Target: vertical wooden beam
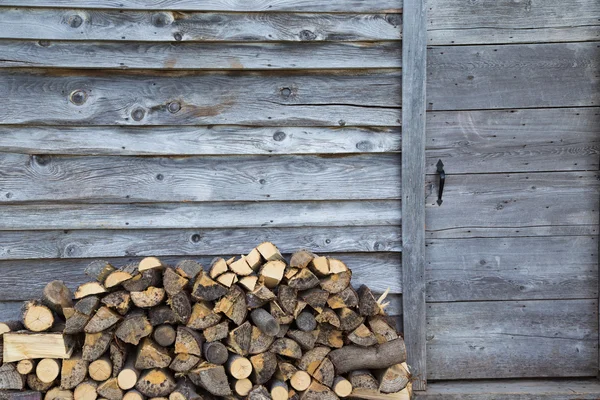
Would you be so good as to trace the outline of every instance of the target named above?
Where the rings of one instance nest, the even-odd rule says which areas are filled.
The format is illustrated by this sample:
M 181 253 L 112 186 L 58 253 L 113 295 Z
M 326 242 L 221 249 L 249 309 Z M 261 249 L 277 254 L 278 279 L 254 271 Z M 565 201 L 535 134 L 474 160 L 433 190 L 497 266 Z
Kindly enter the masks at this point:
M 426 14 L 424 0 L 404 0 L 403 14 L 402 107 L 402 228 L 403 309 L 404 331 L 407 350 L 408 363 L 415 378 L 413 385 L 413 390 L 426 390 L 426 349 L 425 251 L 425 136 L 426 90 Z

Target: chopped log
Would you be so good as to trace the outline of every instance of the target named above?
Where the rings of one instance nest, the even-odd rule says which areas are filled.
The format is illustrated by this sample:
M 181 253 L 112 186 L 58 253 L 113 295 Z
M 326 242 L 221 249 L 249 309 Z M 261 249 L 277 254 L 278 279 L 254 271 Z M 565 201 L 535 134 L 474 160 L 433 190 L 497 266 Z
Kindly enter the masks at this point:
M 63 281 L 55 280 L 48 283 L 44 288 L 42 296 L 42 302 L 56 313 L 59 315 L 63 315 L 63 308 L 72 307 L 73 303 L 72 301 L 73 295 L 70 289 L 65 285 Z
M 251 389 L 252 389 L 253 385 L 250 379 L 244 378 L 246 379 L 239 379 L 235 381 L 234 386 L 234 391 L 240 396 L 247 396 Z
M 377 378 L 379 382 L 379 391 L 383 393 L 395 393 L 404 389 L 410 380 L 411 376 L 406 363 L 399 364 L 396 364 L 386 369 L 380 370 L 377 373 Z
M 160 345 L 165 347 L 170 346 L 175 342 L 177 334 L 176 330 L 170 325 L 164 324 L 160 325 L 154 329 L 153 336 L 154 340 Z
M 265 352 L 250 357 L 250 360 L 253 367 L 251 378 L 255 385 L 261 385 L 269 381 L 275 372 L 277 367 L 277 359 L 274 353 L 269 352 Z
M 34 371 L 35 367 L 35 362 L 36 361 L 28 359 L 27 359 L 19 361 L 16 365 L 16 369 L 20 375 L 26 375 Z
M 78 312 L 73 309 L 74 311 L 72 315 L 66 320 L 64 330 L 63 332 L 66 334 L 74 334 L 83 332 L 85 327 L 92 317 L 92 315 L 88 315 Z
M 99 294 L 106 293 L 106 289 L 101 283 L 97 282 L 88 282 L 79 286 L 76 290 L 74 294 L 74 299 L 81 299 L 87 296 Z
M 122 400 L 145 400 L 145 396 L 143 394 L 136 390 L 130 390 L 125 393 Z
M 265 387 L 261 385 L 257 385 L 252 388 L 248 394 L 247 399 L 250 400 L 272 400 L 272 399 L 269 393 Z
M 192 355 L 202 356 L 202 346 L 205 339 L 196 331 L 191 329 L 184 326 L 178 326 L 177 331 L 174 349 L 175 354 L 181 353 L 194 354 Z M 162 366 L 154 366 L 157 367 L 166 367 L 171 362 L 170 358 L 169 361 L 166 365 Z
M 48 358 L 44 358 L 37 363 L 36 370 L 36 374 L 40 381 L 47 383 L 52 382 L 58 377 L 61 369 L 61 364 L 59 360 L 55 359 Z M 0 377 L 5 372 L 0 368 Z M 18 388 L 21 389 L 22 385 Z M 14 371 L 18 374 L 14 368 Z
M 367 347 L 377 345 L 378 341 L 374 334 L 363 324 L 361 324 L 353 331 L 348 335 L 348 339 L 355 344 L 363 347 Z
M 27 386 L 32 390 L 41 392 L 45 392 L 47 391 L 55 385 L 55 381 L 49 382 L 48 383 L 40 381 L 39 379 L 35 373 L 30 373 L 32 374 L 27 375 L 26 380 Z
M 150 369 L 152 370 L 145 371 L 137 383 L 135 387 L 141 393 L 149 397 L 157 397 L 169 395 L 176 388 L 176 383 L 171 373 L 165 369 Z
M 229 267 L 224 259 L 220 257 L 219 257 L 212 259 L 211 265 L 209 269 L 209 275 L 212 279 L 216 279 L 219 276 L 229 271 Z
M 259 268 L 262 263 L 262 258 L 259 251 L 255 248 L 250 251 L 250 252 L 245 258 L 246 261 L 250 267 L 251 268 L 255 271 Z
M 171 356 L 169 354 L 168 350 L 160 346 L 149 338 L 144 338 L 139 346 L 138 345 L 135 366 L 136 368 L 141 370 L 143 369 L 164 368 L 168 367 L 172 360 Z
M 104 282 L 104 286 L 109 289 L 114 288 L 133 278 L 133 275 L 126 271 L 120 270 L 116 270 L 109 274 L 106 278 Z
M 90 377 L 95 381 L 102 382 L 108 379 L 112 376 L 112 372 L 113 368 L 111 360 L 107 355 L 96 360 L 89 364 L 88 372 Z
M 250 317 L 253 323 L 265 334 L 269 336 L 276 336 L 279 331 L 280 327 L 279 323 L 277 321 L 270 313 L 263 309 L 259 308 L 254 310 L 250 313 Z
M 128 291 L 123 290 L 108 294 L 102 298 L 101 303 L 112 309 L 116 311 L 121 315 L 126 315 L 130 308 L 131 302 L 130 295 Z
M 191 260 L 183 260 L 178 262 L 175 268 L 176 272 L 187 279 L 191 281 L 195 279 L 198 274 L 204 269 L 201 264 L 195 261 Z
M 155 269 L 162 270 L 164 266 L 160 260 L 158 258 L 154 257 L 146 257 L 141 260 L 138 265 L 138 272 L 142 272 L 146 270 Z
M 352 273 L 350 270 L 342 272 L 332 274 L 320 280 L 320 285 L 322 289 L 330 293 L 335 294 L 339 293 L 345 289 L 349 287 L 351 280 Z
M 234 256 L 232 257 L 227 260 L 226 259 L 226 263 L 229 267 L 230 264 L 234 262 L 236 257 Z
M 151 286 L 143 291 L 134 291 L 130 292 L 131 297 L 131 301 L 138 307 L 143 308 L 149 308 L 154 307 L 162 303 L 165 298 L 165 289 Z
M 329 297 L 329 292 L 318 288 L 314 288 L 301 292 L 298 297 L 305 302 L 315 310 L 320 313 L 322 312 L 326 304 Z
M 302 393 L 299 400 L 337 400 L 338 398 L 332 390 L 326 386 L 321 384 L 315 380 L 313 380 L 307 390 Z
M 286 266 L 285 262 L 280 260 L 272 260 L 274 261 L 269 261 L 262 266 L 259 273 L 259 281 L 263 283 L 266 287 L 271 289 L 276 287 L 283 278 L 284 273 Z
M 253 334 L 253 327 L 247 320 L 246 322 L 233 330 L 228 334 L 227 343 L 231 350 L 239 355 L 244 356 L 248 354 Z M 259 332 L 258 328 L 256 328 Z
M 317 323 L 313 314 L 307 311 L 303 311 L 296 317 L 295 321 L 297 328 L 305 332 L 314 331 L 312 330 L 316 329 Z
M 68 319 L 75 314 L 76 311 L 75 310 L 73 307 L 66 307 L 64 308 L 63 309 L 63 314 L 65 319 Z
M 4 363 L 0 368 L 0 389 L 16 389 L 20 390 L 24 388 L 25 380 L 24 376 L 19 373 L 16 368 L 14 364 Z M 50 370 L 49 372 L 41 374 L 46 378 L 50 376 Z M 54 379 L 50 380 L 53 381 Z M 58 376 L 58 370 L 57 373 Z
M 278 302 L 281 307 L 285 313 L 289 314 L 293 314 L 296 306 L 297 302 L 298 291 L 297 290 L 286 285 L 279 285 L 277 291 L 277 296 Z
M 314 330 L 309 332 L 305 332 L 300 330 L 289 330 L 286 335 L 297 342 L 303 350 L 310 350 L 314 348 L 317 339 L 320 331 Z
M 356 329 L 360 325 L 364 322 L 364 317 L 363 317 L 352 309 L 348 308 L 343 308 L 335 310 L 340 320 L 340 329 L 344 331 L 352 331 Z
M 100 305 L 100 300 L 98 296 L 92 295 L 94 296 L 89 296 L 84 298 L 77 301 L 73 307 L 76 311 L 86 315 L 91 315 L 97 310 Z
M 185 289 L 189 285 L 189 280 L 183 277 L 172 269 L 170 268 L 166 268 L 163 273 L 163 287 L 166 292 L 169 296 L 173 296 Z
M 382 393 L 377 390 L 359 388 L 355 388 L 351 394 L 351 398 L 355 399 L 374 400 L 412 400 L 412 393 L 411 384 L 409 383 L 406 388 L 396 393 L 392 393 L 388 394 Z
M 296 389 L 289 389 L 289 395 L 288 400 L 298 400 L 300 399 L 300 395 L 294 390 Z
M 255 288 L 257 284 L 258 280 L 258 276 L 254 275 L 249 275 L 251 276 L 246 276 L 239 279 L 238 283 L 249 291 L 253 291 Z
M 252 365 L 249 359 L 245 357 L 241 356 L 237 354 L 231 354 L 228 359 L 226 366 L 227 372 L 234 378 L 239 380 L 244 379 L 249 377 L 252 371 Z
M 330 325 L 326 324 L 320 324 L 318 331 L 318 336 L 316 340 L 316 343 L 330 347 L 335 348 L 341 348 L 344 344 L 343 336 L 343 332 L 337 329 Z
M 384 343 L 388 341 L 396 340 L 399 337 L 393 325 L 388 322 L 384 316 L 375 316 L 369 318 L 368 322 L 369 326 L 373 332 L 379 343 Z
M 113 366 L 112 371 L 112 377 L 117 377 L 124 367 L 127 359 L 128 353 L 126 345 L 117 339 L 116 339 L 109 345 L 109 354 L 111 362 Z
M 290 266 L 293 268 L 306 268 L 310 264 L 313 259 L 317 257 L 316 255 L 311 252 L 307 250 L 301 250 L 292 254 L 290 261 Z
M 24 303 L 22 310 L 22 321 L 25 328 L 33 332 L 42 332 L 51 328 L 54 323 L 54 316 L 51 309 L 37 301 L 29 301 Z
M 76 355 L 68 359 L 62 361 L 62 366 L 60 370 L 60 385 L 62 389 L 74 389 L 78 385 L 85 380 L 88 372 L 88 361 L 82 359 L 81 355 Z M 37 370 L 36 373 L 41 380 L 44 381 L 39 375 Z
M 68 390 L 61 389 L 60 387 L 54 387 L 47 392 L 44 398 L 44 400 L 74 400 L 74 395 L 72 391 Z
M 74 400 L 97 400 L 97 388 L 98 384 L 92 380 L 88 380 L 81 383 L 75 388 L 74 393 Z
M 250 275 L 254 273 L 254 271 L 248 264 L 243 255 L 239 259 L 229 264 L 229 269 L 239 276 L 246 276 Z
M 121 316 L 104 305 L 103 307 L 99 308 L 94 315 L 86 325 L 84 329 L 85 333 L 96 333 L 101 332 L 110 328 L 116 324 L 117 322 L 121 320 Z
M 192 297 L 197 300 L 213 301 L 227 294 L 227 288 L 213 280 L 208 274 L 203 271 L 201 271 L 196 278 L 193 288 L 192 293 Z
M 293 340 L 289 338 L 279 338 L 274 341 L 270 348 L 270 352 L 284 356 L 295 359 L 300 359 L 302 356 L 302 351 L 298 343 Z
M 328 306 L 333 309 L 346 308 L 352 308 L 358 306 L 358 296 L 355 290 L 349 285 L 347 288 L 340 292 L 334 295 L 330 296 L 327 302 Z
M 169 395 L 169 400 L 190 400 L 203 399 L 196 392 L 195 386 L 188 380 L 184 378 L 182 378 L 177 381 L 175 389 Z
M 307 304 L 307 303 L 302 300 L 298 300 L 296 307 L 294 311 L 293 318 L 295 318 L 306 308 Z
M 119 325 L 115 332 L 115 335 L 124 342 L 135 345 L 139 344 L 140 340 L 151 335 L 153 331 L 153 327 L 144 314 L 134 314 L 136 315 L 127 316 Z
M 172 371 L 181 373 L 183 372 L 187 372 L 194 368 L 201 360 L 201 358 L 197 356 L 183 353 L 175 355 L 169 367 Z
M 275 374 L 275 378 L 286 382 L 290 380 L 291 378 L 298 370 L 294 365 L 288 362 L 283 361 L 279 360 Z
M 249 354 L 259 354 L 264 352 L 268 350 L 275 339 L 273 336 L 268 335 L 264 333 L 256 326 L 252 326 L 251 334 L 251 338 L 248 351 Z
M 269 305 L 270 313 L 280 325 L 292 324 L 295 316 L 286 314 L 278 303 L 277 301 L 272 301 Z
M 337 328 L 340 328 L 340 320 L 335 311 L 330 308 L 324 308 L 322 312 L 315 317 L 315 319 L 318 323 L 323 324 L 321 323 L 326 323 L 333 326 Z
M 215 396 L 227 396 L 231 395 L 231 390 L 229 386 L 228 379 L 223 365 L 205 364 L 191 371 L 188 376 L 195 385 L 202 387 Z
M 324 277 L 328 276 L 331 272 L 330 271 L 329 262 L 327 257 L 321 256 L 319 257 L 315 257 L 308 266 L 315 275 L 319 277 Z
M 201 301 L 194 304 L 191 311 L 191 315 L 187 323 L 188 328 L 203 330 L 215 325 L 219 323 L 221 319 L 221 315 L 213 311 L 212 305 L 208 302 L 204 301 Z
M 330 271 L 331 274 L 343 273 L 341 272 L 349 271 L 349 268 L 341 261 L 337 259 L 331 258 L 328 259 Z
M 161 305 L 148 310 L 148 320 L 152 326 L 157 326 L 163 324 L 174 324 L 179 322 L 179 319 L 175 313 L 170 306 L 165 305 Z
M 247 309 L 244 291 L 236 285 L 233 285 L 229 290 L 226 295 L 219 300 L 215 305 L 213 311 L 218 313 L 221 312 L 239 326 L 244 323 L 247 313 Z
M 216 280 L 219 283 L 228 288 L 232 286 L 234 283 L 238 282 L 238 277 L 235 273 L 231 272 L 227 272 L 217 277 Z
M 211 327 L 207 328 L 203 331 L 203 335 L 207 342 L 212 342 L 220 340 L 227 338 L 229 331 L 229 324 L 228 320 L 218 324 Z
M 315 287 L 319 285 L 320 283 L 319 279 L 307 268 L 305 268 L 300 270 L 292 277 L 288 279 L 288 284 L 289 286 L 298 290 L 307 290 Z
M 97 260 L 91 262 L 84 270 L 85 274 L 101 283 L 103 283 L 110 273 L 116 270 L 112 265 L 105 261 L 101 260 Z
M 255 287 L 252 291 L 246 294 L 246 300 L 248 308 L 252 309 L 262 307 L 262 306 L 276 298 L 275 294 L 269 289 L 261 283 L 255 285 Z
M 311 376 L 307 372 L 302 370 L 298 370 L 291 376 L 290 381 L 290 385 L 296 390 L 301 392 L 306 390 L 310 385 L 312 381 Z
M 284 274 L 284 278 L 289 281 L 289 279 L 293 278 L 300 270 L 301 269 L 297 268 L 288 267 L 285 272 Z
M 8 363 L 18 361 L 25 359 L 48 358 L 69 358 L 72 354 L 74 342 L 71 337 L 60 333 L 50 333 L 32 334 L 24 332 L 18 333 L 6 333 L 2 336 L 3 342 L 3 359 L 4 363 Z
M 4 334 L 4 333 L 13 332 L 19 331 L 24 329 L 22 322 L 19 320 L 14 320 L 12 321 L 0 322 L 0 336 Z
M 208 342 L 203 344 L 203 350 L 204 358 L 210 363 L 217 365 L 222 365 L 226 363 L 229 357 L 229 353 L 226 347 L 220 342 Z
M 96 390 L 99 395 L 108 400 L 122 400 L 123 396 L 123 391 L 119 387 L 117 383 L 117 378 L 110 378 L 99 385 Z
M 124 390 L 128 390 L 133 388 L 137 382 L 140 376 L 140 372 L 135 366 L 135 357 L 129 356 L 124 366 L 117 376 L 117 383 L 120 388 Z
M 280 324 L 280 328 L 278 333 L 276 336 L 277 338 L 281 338 L 285 337 L 288 330 L 289 330 L 290 326 L 289 324 Z
M 313 349 L 305 353 L 297 364 L 298 368 L 305 371 L 309 374 L 312 375 L 319 366 L 323 360 L 331 351 L 328 347 L 320 346 Z M 297 390 L 301 390 L 300 389 L 299 389 L 294 386 Z
M 352 392 L 353 388 L 352 384 L 348 380 L 341 376 L 336 376 L 334 380 L 332 388 L 335 394 L 339 397 L 344 398 L 349 396 Z
M 380 309 L 379 305 L 373 294 L 369 288 L 365 285 L 361 285 L 357 291 L 358 296 L 359 300 L 359 311 L 361 315 L 366 316 L 374 316 L 378 314 Z
M 320 382 L 322 384 L 330 388 L 333 386 L 333 382 L 335 375 L 334 367 L 332 363 L 328 358 L 324 358 L 322 362 L 312 374 L 313 378 Z
M 159 284 L 161 280 L 161 271 L 158 269 L 151 269 L 138 273 L 132 277 L 134 278 L 127 281 L 122 284 L 123 288 L 128 291 L 143 291 L 152 286 L 155 286 Z
M 269 242 L 264 242 L 256 247 L 256 249 L 266 261 L 281 260 L 283 261 L 284 259 L 279 250 L 273 243 Z
M 376 346 L 364 348 L 357 346 L 345 346 L 342 348 L 331 351 L 328 355 L 335 367 L 337 374 L 341 374 L 358 369 L 376 369 L 387 368 L 395 364 L 399 364 L 406 361 L 406 349 L 403 339 L 396 339 Z

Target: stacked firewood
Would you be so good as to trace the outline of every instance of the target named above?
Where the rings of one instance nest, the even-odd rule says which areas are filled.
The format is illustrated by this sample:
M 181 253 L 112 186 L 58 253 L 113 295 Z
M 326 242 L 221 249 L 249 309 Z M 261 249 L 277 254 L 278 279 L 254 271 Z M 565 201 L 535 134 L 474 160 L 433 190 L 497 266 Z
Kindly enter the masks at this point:
M 288 263 L 273 243 L 264 242 L 247 255 L 229 259 L 215 258 L 207 271 L 196 261 L 186 260 L 169 267 L 153 256 L 134 264 L 117 269 L 105 261 L 93 261 L 84 272 L 94 280 L 77 287 L 73 294 L 60 280 L 47 283 L 41 299 L 24 303 L 21 320 L 0 324 L 3 346 L 3 365 L 0 369 L 0 399 L 92 400 L 185 399 L 236 398 L 285 400 L 289 399 L 326 400 L 347 397 L 370 399 L 408 399 L 410 395 L 410 378 L 403 339 L 396 331 L 394 322 L 385 315 L 385 293 L 378 300 L 365 284 L 354 290 L 351 284 L 352 271 L 340 260 L 317 255 L 305 250 L 294 253 Z

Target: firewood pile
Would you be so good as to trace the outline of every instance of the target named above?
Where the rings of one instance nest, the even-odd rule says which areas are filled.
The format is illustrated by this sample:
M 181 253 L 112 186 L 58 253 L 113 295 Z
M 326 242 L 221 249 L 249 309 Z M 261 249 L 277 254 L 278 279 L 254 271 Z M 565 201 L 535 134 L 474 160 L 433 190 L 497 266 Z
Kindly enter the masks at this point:
M 365 284 L 354 290 L 351 284 L 352 271 L 340 260 L 319 256 L 305 250 L 294 253 L 288 263 L 273 243 L 264 242 L 244 256 L 229 259 L 215 258 L 207 271 L 196 261 L 186 260 L 169 267 L 153 256 L 134 264 L 117 268 L 104 261 L 94 261 L 84 270 L 93 280 L 81 285 L 73 292 L 58 279 L 47 284 L 41 299 L 25 302 L 21 320 L 1 323 L 3 364 L 0 371 L 0 399 L 93 400 L 183 399 L 244 398 L 255 400 L 327 400 L 347 397 L 367 399 L 410 399 L 411 389 L 404 342 L 385 312 L 385 294 L 378 299 Z

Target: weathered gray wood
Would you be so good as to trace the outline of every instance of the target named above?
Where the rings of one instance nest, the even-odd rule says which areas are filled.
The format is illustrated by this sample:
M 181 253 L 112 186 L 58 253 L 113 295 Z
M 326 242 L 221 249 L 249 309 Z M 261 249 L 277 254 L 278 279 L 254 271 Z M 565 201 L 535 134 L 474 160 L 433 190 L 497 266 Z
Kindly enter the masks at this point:
M 153 202 L 250 200 L 254 201 L 293 200 L 371 199 L 396 199 L 400 197 L 400 171 L 398 167 L 400 154 L 321 156 L 283 156 L 269 157 L 263 156 L 162 158 L 150 157 L 85 157 L 33 156 L 14 154 L 0 154 L 0 163 L 3 167 L 3 173 L 11 179 L 3 179 L 0 200 L 6 202 L 57 200 L 71 200 L 97 202 Z M 389 182 L 399 182 L 395 186 Z
M 434 112 L 428 114 L 427 125 L 427 172 L 433 174 L 436 170 L 435 165 L 440 158 L 452 173 L 476 173 L 577 170 L 598 170 L 600 149 L 600 108 L 587 108 L 499 110 L 482 111 Z
M 4 124 L 33 123 L 79 125 L 177 125 L 232 124 L 268 126 L 400 126 L 401 74 L 399 70 L 308 72 L 290 71 L 283 74 L 268 72 L 171 72 L 161 71 L 131 72 L 106 70 L 84 71 L 58 70 L 19 70 L 3 70 L 0 74 L 0 97 L 11 106 L 0 109 L 0 120 Z
M 442 238 L 541 235 L 597 235 L 599 219 L 599 196 L 600 184 L 597 171 L 581 172 L 565 172 L 497 174 L 453 175 L 452 164 L 446 166 L 447 176 L 442 206 L 436 205 L 438 178 L 434 175 L 427 175 L 427 201 L 426 222 L 428 237 Z M 406 204 L 403 204 L 404 216 L 402 221 L 406 221 Z
M 598 297 L 598 260 L 597 256 L 598 236 L 568 237 L 481 238 L 467 239 L 441 239 L 427 241 L 427 301 L 457 301 L 543 299 L 560 299 L 593 298 Z
M 26 300 L 31 299 L 34 294 L 41 294 L 46 283 L 59 276 L 69 288 L 75 288 L 90 279 L 84 274 L 84 268 L 95 258 L 87 259 L 44 259 L 0 261 L 0 269 L 5 272 L 0 275 L 0 285 L 3 289 L 0 293 L 0 301 Z M 401 265 L 400 254 L 387 252 L 377 252 L 373 253 L 324 253 L 341 260 L 353 269 L 353 285 L 357 287 L 361 284 L 367 284 L 375 293 L 381 293 L 389 288 L 391 294 L 401 293 Z M 208 267 L 214 255 L 203 255 L 201 256 L 160 256 L 161 261 L 169 265 L 174 265 L 182 259 L 193 259 Z M 139 261 L 142 257 L 108 258 L 102 258 L 116 267 Z M 394 315 L 402 314 L 399 300 L 392 300 L 388 312 Z M 248 253 L 248 243 L 241 245 L 229 254 Z M 377 269 L 377 274 L 373 274 L 374 265 Z M 293 244 L 292 249 L 298 248 Z
M 99 2 L 92 0 L 78 0 L 74 1 L 62 0 L 0 0 L 0 6 L 75 8 L 106 9 L 162 10 L 181 10 L 250 12 L 267 11 L 274 12 L 278 11 L 341 12 L 391 12 L 402 12 L 402 4 L 395 0 L 333 0 L 325 2 L 318 0 L 206 0 L 200 2 L 196 0 L 110 0 Z
M 328 14 L 266 13 L 223 13 L 152 11 L 129 10 L 125 12 L 114 10 L 68 9 L 36 9 L 15 8 L 3 9 L 0 15 L 0 39 L 81 40 L 175 42 L 175 33 L 181 36 L 180 41 L 295 41 L 348 41 L 401 40 L 401 16 L 396 14 Z M 354 9 L 348 8 L 346 12 L 354 12 Z
M 203 127 L 194 126 L 174 127 L 118 127 L 110 126 L 94 127 L 4 126 L 0 125 L 0 151 L 31 154 L 108 155 L 220 155 L 243 154 L 294 154 L 395 152 L 401 150 L 401 127 L 362 128 L 358 127 L 330 128 L 320 127 L 259 127 L 225 126 Z
M 553 42 L 565 42 L 599 40 L 600 36 L 600 22 L 597 17 L 600 13 L 600 3 L 595 0 L 572 0 L 567 3 L 559 0 L 529 1 L 518 2 L 506 0 L 487 2 L 452 0 L 430 0 L 428 4 L 428 43 L 437 45 L 446 44 L 471 44 Z
M 20 320 L 21 316 L 21 310 L 23 305 L 23 301 L 13 301 L 9 302 L 0 302 L 0 318 L 2 321 L 15 320 Z
M 489 380 L 434 382 L 429 385 L 427 392 L 415 393 L 415 400 L 597 400 L 600 396 L 600 384 L 597 379 L 588 379 L 572 380 L 558 379 L 556 380 Z
M 598 299 L 583 300 L 512 301 L 490 302 L 429 303 L 427 313 L 428 342 L 427 347 L 428 379 L 483 379 L 488 378 L 596 376 L 598 367 Z
M 191 203 L 119 204 L 56 204 L 6 205 L 0 208 L 0 230 L 92 229 L 152 229 L 213 228 L 261 227 L 324 226 L 358 226 L 401 225 L 401 200 L 366 200 L 362 201 L 241 202 Z
M 427 92 L 428 110 L 448 110 L 552 107 L 595 106 L 600 104 L 600 48 L 596 42 L 579 43 L 502 45 L 496 46 L 461 46 L 431 47 L 428 53 L 428 69 Z
M 411 367 L 413 378 L 413 389 L 417 391 L 426 389 L 427 372 L 426 368 L 425 281 L 425 195 L 424 191 L 425 167 L 426 79 L 426 13 L 424 0 L 405 0 L 403 13 L 402 110 L 403 139 L 402 146 L 402 172 L 404 179 L 398 183 L 402 188 L 403 219 L 402 224 L 403 246 L 403 284 L 404 334 L 407 350 L 407 362 Z

